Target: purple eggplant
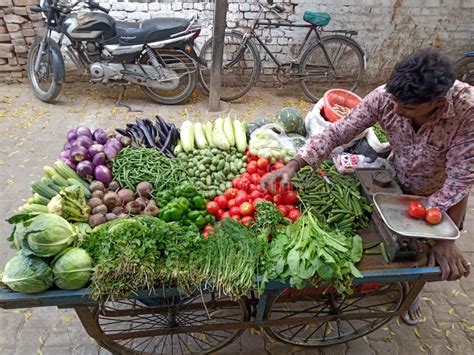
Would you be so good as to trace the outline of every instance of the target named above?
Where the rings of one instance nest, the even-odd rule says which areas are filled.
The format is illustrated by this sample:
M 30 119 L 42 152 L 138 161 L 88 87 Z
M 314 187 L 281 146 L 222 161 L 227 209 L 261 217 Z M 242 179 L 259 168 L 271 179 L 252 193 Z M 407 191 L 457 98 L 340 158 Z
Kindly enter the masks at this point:
M 107 161 L 107 157 L 106 157 L 105 153 L 101 152 L 96 154 L 95 154 L 92 161 L 95 167 L 96 166 L 101 165 L 105 165 Z
M 99 165 L 95 167 L 94 172 L 95 179 L 102 182 L 106 185 L 108 185 L 112 180 L 112 175 L 110 171 L 106 166 L 102 165 Z
M 67 138 L 68 142 L 71 142 L 77 139 L 78 135 L 77 136 L 76 130 L 70 130 L 67 134 Z
M 120 138 L 119 136 L 119 140 L 123 147 L 129 146 L 131 143 L 131 139 L 129 137 L 125 136 L 121 136 Z
M 85 148 L 89 148 L 93 143 L 92 139 L 90 137 L 84 136 L 79 136 L 75 141 L 74 143 L 77 143 L 85 147 Z
M 92 176 L 94 172 L 94 167 L 93 163 L 87 160 L 82 160 L 84 161 L 79 162 L 76 167 L 76 171 L 79 176 L 83 178 L 85 178 L 88 176 Z
M 91 157 L 93 157 L 97 154 L 104 151 L 104 146 L 100 144 L 94 144 L 89 147 L 89 153 Z
M 108 136 L 106 132 L 102 129 L 99 128 L 95 130 L 93 134 L 93 138 L 96 142 L 100 144 L 104 144 L 107 142 Z
M 110 160 L 114 159 L 117 155 L 118 154 L 118 150 L 114 147 L 111 145 L 106 144 L 104 147 L 104 151 L 103 151 L 108 159 Z
M 60 158 L 60 160 L 61 160 L 72 169 L 75 170 L 76 168 L 76 163 L 72 161 L 69 159 L 64 159 Z
M 114 137 L 112 137 L 107 141 L 106 145 L 110 145 L 116 149 L 118 151 L 122 149 L 122 145 L 118 139 Z
M 65 143 L 63 147 L 64 150 L 68 150 L 71 149 L 72 145 L 74 142 L 68 143 L 70 142 L 66 143 Z
M 70 155 L 70 159 L 75 162 L 77 163 L 84 160 L 88 159 L 89 156 L 88 149 L 80 145 L 75 145 L 75 146 L 71 148 Z
M 60 158 L 69 159 L 70 155 L 70 150 L 68 149 L 64 150 L 60 153 Z
M 85 126 L 81 126 L 77 128 L 77 135 L 80 136 L 85 136 L 91 138 L 92 138 L 92 134 L 89 128 Z

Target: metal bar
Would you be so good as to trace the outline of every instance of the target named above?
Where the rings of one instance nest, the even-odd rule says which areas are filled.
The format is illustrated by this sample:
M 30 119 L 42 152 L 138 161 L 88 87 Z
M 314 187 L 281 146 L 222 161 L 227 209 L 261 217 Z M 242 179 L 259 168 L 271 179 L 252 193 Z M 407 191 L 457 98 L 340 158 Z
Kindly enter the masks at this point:
M 408 309 L 413 303 L 423 288 L 426 282 L 423 280 L 417 280 L 419 281 L 409 282 L 410 288 L 405 299 L 401 305 L 400 308 L 400 314 L 402 314 L 408 310 Z
M 221 69 L 222 69 L 226 22 L 226 16 L 228 5 L 228 0 L 220 0 L 215 2 L 213 38 L 212 49 L 212 57 L 210 79 L 209 112 L 218 112 L 220 108 Z
M 313 25 L 309 24 L 305 24 L 301 23 L 299 24 L 295 24 L 287 22 L 282 22 L 267 20 L 259 20 L 255 23 L 259 26 L 269 26 L 274 27 L 272 26 L 279 27 L 297 27 L 304 28 L 313 27 Z
M 100 340 L 104 339 L 104 335 L 98 324 L 95 319 L 93 310 L 87 307 L 76 307 L 75 310 L 84 328 L 89 335 L 96 340 Z

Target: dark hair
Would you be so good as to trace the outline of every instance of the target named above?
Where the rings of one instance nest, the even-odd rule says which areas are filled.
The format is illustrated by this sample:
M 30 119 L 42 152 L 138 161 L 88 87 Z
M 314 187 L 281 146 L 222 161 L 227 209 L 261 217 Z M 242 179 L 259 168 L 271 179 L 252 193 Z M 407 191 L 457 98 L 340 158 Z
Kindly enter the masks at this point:
M 407 56 L 397 63 L 387 83 L 386 88 L 387 92 L 393 95 L 398 102 L 406 104 L 419 104 L 429 102 L 444 96 L 454 84 L 455 79 L 454 68 L 450 59 L 446 56 L 432 49 L 425 49 Z

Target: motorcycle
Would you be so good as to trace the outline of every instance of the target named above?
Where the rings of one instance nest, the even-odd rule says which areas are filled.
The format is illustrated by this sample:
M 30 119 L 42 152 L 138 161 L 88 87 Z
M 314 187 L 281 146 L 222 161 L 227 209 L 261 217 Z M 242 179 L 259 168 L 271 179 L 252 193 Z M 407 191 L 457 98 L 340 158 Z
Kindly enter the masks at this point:
M 195 39 L 200 35 L 201 27 L 194 16 L 191 20 L 180 18 L 155 18 L 138 22 L 117 21 L 108 14 L 108 10 L 93 1 L 80 1 L 73 3 L 68 0 L 44 0 L 40 6 L 31 6 L 31 12 L 42 13 L 46 23 L 46 30 L 42 38 L 37 38 L 28 52 L 27 67 L 28 79 L 35 95 L 44 102 L 52 102 L 59 94 L 65 78 L 65 64 L 61 52 L 62 48 L 82 74 L 89 75 L 92 82 L 123 85 L 138 84 L 147 95 L 156 102 L 164 104 L 176 104 L 188 99 L 196 87 L 200 60 L 193 47 Z M 54 32 L 60 34 L 55 41 Z
M 463 57 L 456 61 L 455 66 L 456 78 L 461 81 L 463 81 L 471 85 L 474 85 L 474 52 L 467 52 Z

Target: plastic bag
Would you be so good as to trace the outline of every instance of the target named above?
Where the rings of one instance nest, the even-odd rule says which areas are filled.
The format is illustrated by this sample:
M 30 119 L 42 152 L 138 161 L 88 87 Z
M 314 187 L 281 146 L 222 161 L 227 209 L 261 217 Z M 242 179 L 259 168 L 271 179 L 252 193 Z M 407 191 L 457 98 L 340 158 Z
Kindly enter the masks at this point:
M 276 160 L 283 160 L 285 163 L 296 155 L 299 149 L 299 145 L 296 143 L 296 139 L 301 140 L 301 138 L 289 137 L 281 126 L 276 124 L 267 124 L 257 129 L 251 134 L 249 144 L 249 150 L 252 155 L 254 155 L 265 158 L 273 158 Z
M 314 106 L 312 110 L 308 112 L 305 118 L 305 125 L 308 136 L 311 136 L 317 134 L 323 133 L 325 129 L 329 127 L 333 123 L 326 121 L 322 115 L 321 116 L 321 111 L 324 105 L 323 99 L 320 99 Z M 367 130 L 366 130 L 360 134 L 347 144 L 340 146 L 344 149 L 348 148 L 354 145 L 355 142 L 366 136 Z
M 385 143 L 380 142 L 375 133 L 373 127 L 370 127 L 367 132 L 367 133 L 366 137 L 369 144 L 377 153 L 385 153 L 390 151 L 391 150 L 391 146 L 389 142 L 385 142 Z

